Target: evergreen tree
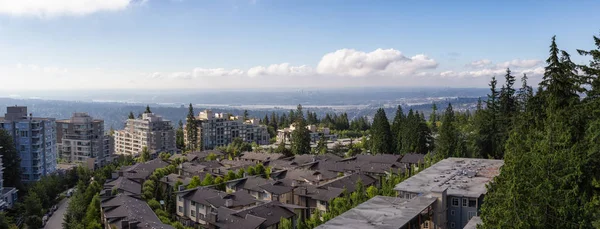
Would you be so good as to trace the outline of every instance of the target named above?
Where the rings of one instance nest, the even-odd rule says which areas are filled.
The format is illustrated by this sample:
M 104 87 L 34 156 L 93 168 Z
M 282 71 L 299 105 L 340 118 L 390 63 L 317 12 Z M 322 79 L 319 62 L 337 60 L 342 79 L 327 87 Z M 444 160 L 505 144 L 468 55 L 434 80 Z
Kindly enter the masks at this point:
M 432 105 L 432 113 L 431 113 L 429 118 L 430 118 L 429 122 L 431 123 L 431 128 L 432 132 L 437 132 L 437 123 L 439 118 L 438 117 L 437 110 L 437 105 L 438 104 L 434 103 Z
M 87 208 L 85 219 L 84 221 L 86 225 L 99 225 L 101 217 L 100 212 L 100 199 L 99 194 L 97 194 L 93 197 L 91 202 Z
M 185 149 L 185 145 L 184 134 L 183 122 L 180 120 L 179 119 L 178 126 L 178 127 L 176 131 L 176 144 L 177 148 L 181 150 Z
M 244 110 L 243 117 L 243 121 L 248 120 L 249 119 L 249 115 L 248 110 Z
M 150 158 L 151 158 L 149 149 L 145 146 L 142 148 L 141 157 L 141 162 L 146 162 L 150 160 Z
M 2 161 L 4 169 L 3 171 L 4 187 L 15 187 L 20 190 L 24 188 L 21 182 L 21 160 L 18 152 L 15 146 L 13 139 L 9 133 L 5 129 L 0 129 L 0 152 L 2 156 Z
M 186 188 L 189 189 L 195 188 L 201 186 L 202 181 L 201 183 L 199 176 L 198 178 L 198 176 L 193 176 L 191 180 L 190 181 L 190 182 Z
M 193 107 L 191 103 L 190 102 L 189 106 L 185 130 L 186 128 L 187 140 L 187 146 L 186 146 L 189 151 L 194 150 L 201 149 L 199 144 L 198 141 L 198 128 L 196 119 L 194 113 Z
M 589 66 L 585 65 L 578 66 L 586 75 L 586 80 L 591 86 L 590 90 L 586 91 L 587 99 L 594 99 L 600 97 L 600 41 L 600 37 L 593 36 L 594 42 L 596 49 L 594 50 L 580 50 L 582 49 L 577 50 L 579 54 L 585 56 L 589 56 L 592 58 L 589 63 Z
M 311 144 L 310 132 L 306 127 L 305 120 L 302 118 L 298 118 L 294 129 L 291 134 L 291 150 L 294 155 L 306 154 L 310 152 L 311 151 L 310 142 Z
M 374 154 L 392 153 L 394 150 L 392 147 L 392 143 L 390 125 L 383 108 L 379 108 L 376 113 L 374 117 L 373 123 L 371 127 L 371 137 L 370 135 L 371 141 L 371 153 Z
M 397 151 L 395 152 L 401 153 L 403 149 L 402 147 L 404 131 L 403 128 L 405 124 L 405 120 L 406 118 L 403 112 L 401 105 L 398 105 L 397 108 L 396 113 L 391 126 L 392 142 L 395 143 L 392 147 Z
M 134 112 L 130 112 L 128 118 L 129 119 L 135 119 L 135 117 L 133 113 Z
M 598 100 L 591 99 L 588 104 L 580 105 L 580 99 L 577 92 L 582 91 L 580 83 L 566 52 L 559 58 L 559 51 L 553 37 L 545 74 L 539 91 L 528 102 L 528 111 L 519 116 L 507 142 L 502 172 L 491 182 L 485 197 L 481 215 L 485 227 L 494 228 L 590 228 L 600 226 L 598 219 L 600 206 L 598 178 L 600 173 L 597 165 L 600 154 L 597 145 L 600 127 L 598 106 L 594 107 Z
M 455 125 L 455 115 L 451 104 L 449 104 L 442 118 L 442 122 L 439 133 L 439 136 L 437 140 L 436 152 L 436 156 L 440 158 L 446 158 L 452 156 L 457 152 L 459 139 L 459 134 L 457 129 Z
M 212 185 L 214 184 L 214 180 L 213 176 L 209 173 L 207 174 L 206 174 L 202 182 L 201 181 L 201 186 L 207 186 Z
M 327 141 L 324 136 L 325 135 L 321 135 L 321 136 L 319 140 L 316 148 L 316 152 L 319 154 L 323 154 L 327 153 Z
M 285 141 L 281 141 L 278 146 L 276 150 L 276 154 L 277 153 L 283 154 L 286 158 L 287 157 L 293 156 L 293 154 L 291 150 L 286 147 L 286 145 Z
M 526 74 L 523 74 L 523 76 L 521 80 L 522 85 L 518 92 L 517 96 L 517 100 L 518 110 L 522 112 L 526 111 L 527 102 L 528 104 L 529 99 L 533 97 L 533 91 L 532 87 L 528 85 L 527 80 L 528 82 L 528 78 Z
M 152 113 L 150 109 L 149 105 L 147 105 L 145 111 L 144 112 L 145 114 L 150 113 Z

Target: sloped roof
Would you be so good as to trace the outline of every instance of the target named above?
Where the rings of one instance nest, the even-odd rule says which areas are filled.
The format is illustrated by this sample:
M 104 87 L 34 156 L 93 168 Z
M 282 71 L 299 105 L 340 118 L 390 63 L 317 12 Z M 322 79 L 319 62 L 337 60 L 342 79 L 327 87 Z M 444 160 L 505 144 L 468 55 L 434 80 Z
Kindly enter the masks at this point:
M 211 205 L 217 208 L 225 205 L 226 199 L 232 199 L 232 207 L 243 206 L 248 205 L 259 202 L 246 192 L 236 192 L 229 194 L 228 193 L 209 188 L 203 187 L 199 187 L 197 188 L 180 191 L 175 193 L 183 194 L 183 198 L 186 199 L 192 200 L 192 201 L 206 205 Z
M 376 183 L 377 181 L 376 179 L 368 175 L 362 174 L 351 174 L 335 180 L 326 183 L 318 186 L 321 188 L 327 188 L 331 187 L 341 189 L 345 189 L 349 193 L 354 192 L 356 189 L 356 183 L 360 180 L 362 184 L 366 187 L 370 186 Z
M 191 178 L 187 177 L 181 176 L 177 174 L 171 173 L 173 174 L 169 174 L 160 179 L 160 182 L 165 183 L 171 186 L 173 186 L 178 182 L 176 181 L 181 181 L 182 183 L 182 185 L 187 185 L 191 182 Z M 177 188 L 176 186 L 175 188 Z
M 129 195 L 121 194 L 107 198 L 101 201 L 101 205 L 106 219 L 119 229 L 122 229 L 121 221 L 126 220 L 130 222 L 137 222 L 137 228 L 144 229 L 155 229 L 159 228 L 166 229 L 174 229 L 172 226 L 162 223 L 145 201 Z
M 284 155 L 279 153 L 273 153 L 253 152 L 244 152 L 242 156 L 239 158 L 243 159 L 254 160 L 263 161 L 267 161 L 279 159 L 283 157 L 284 157 Z
M 131 194 L 140 195 L 141 193 L 142 184 L 141 184 L 136 181 L 129 178 L 123 177 L 119 177 L 115 179 L 110 181 L 109 181 L 104 184 L 104 188 L 109 189 L 119 189 L 127 192 Z
M 415 164 L 423 163 L 424 161 L 425 156 L 424 154 L 408 153 L 403 156 L 400 162 L 404 163 Z

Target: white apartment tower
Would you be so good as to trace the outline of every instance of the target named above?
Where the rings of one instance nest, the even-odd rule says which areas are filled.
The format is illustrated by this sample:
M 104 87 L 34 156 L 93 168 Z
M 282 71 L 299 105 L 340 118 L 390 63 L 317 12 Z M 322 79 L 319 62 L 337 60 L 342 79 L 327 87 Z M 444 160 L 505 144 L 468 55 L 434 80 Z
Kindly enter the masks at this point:
M 254 142 L 260 145 L 265 145 L 269 144 L 269 134 L 266 126 L 260 125 L 258 119 L 252 119 L 244 120 L 238 116 L 234 116 L 226 113 L 214 113 L 210 110 L 206 110 L 200 113 L 196 119 L 198 126 L 198 141 L 201 142 L 203 150 L 212 149 L 221 146 L 226 146 L 232 142 L 234 138 L 239 138 L 246 142 L 250 143 Z M 184 131 L 186 143 L 187 145 L 187 133 Z
M 114 136 L 115 154 L 120 154 L 136 156 L 140 154 L 143 148 L 147 147 L 153 157 L 155 157 L 161 152 L 175 153 L 177 150 L 176 146 L 175 131 L 172 126 L 170 121 L 152 113 L 143 113 L 142 118 L 134 119 L 128 119 L 125 128 L 122 130 L 115 131 Z
M 86 113 L 74 113 L 70 119 L 56 121 L 57 125 L 57 142 L 58 154 L 61 159 L 71 163 L 77 163 L 86 164 L 92 168 L 97 168 L 103 166 L 111 161 L 112 148 L 109 136 L 105 136 L 104 131 L 104 120 L 94 119 Z

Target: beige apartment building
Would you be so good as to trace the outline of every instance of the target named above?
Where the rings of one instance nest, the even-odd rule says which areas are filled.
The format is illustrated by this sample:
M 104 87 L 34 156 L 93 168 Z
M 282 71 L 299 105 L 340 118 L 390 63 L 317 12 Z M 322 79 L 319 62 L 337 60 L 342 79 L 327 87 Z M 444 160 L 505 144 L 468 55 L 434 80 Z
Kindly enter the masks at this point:
M 213 149 L 220 146 L 226 146 L 232 142 L 234 138 L 239 138 L 246 142 L 250 143 L 254 142 L 260 145 L 265 145 L 269 144 L 269 134 L 266 126 L 259 124 L 259 119 L 252 119 L 244 120 L 241 117 L 226 113 L 214 113 L 210 110 L 205 110 L 196 117 L 196 121 L 198 126 L 198 142 L 201 142 L 202 146 L 202 150 Z M 185 144 L 188 145 L 187 133 L 185 133 Z
M 144 147 L 147 147 L 153 157 L 155 157 L 161 152 L 176 153 L 177 149 L 176 146 L 175 131 L 172 126 L 170 121 L 162 118 L 161 116 L 151 113 L 144 113 L 141 118 L 135 119 L 128 119 L 125 128 L 114 132 L 115 154 L 131 155 L 134 156 L 139 155 Z
M 112 150 L 113 152 L 110 136 L 104 135 L 104 121 L 99 119 L 94 119 L 86 113 L 74 113 L 70 119 L 56 121 L 57 127 L 57 146 L 59 158 L 70 163 L 79 163 L 84 164 L 92 169 L 103 166 L 107 163 L 111 161 Z

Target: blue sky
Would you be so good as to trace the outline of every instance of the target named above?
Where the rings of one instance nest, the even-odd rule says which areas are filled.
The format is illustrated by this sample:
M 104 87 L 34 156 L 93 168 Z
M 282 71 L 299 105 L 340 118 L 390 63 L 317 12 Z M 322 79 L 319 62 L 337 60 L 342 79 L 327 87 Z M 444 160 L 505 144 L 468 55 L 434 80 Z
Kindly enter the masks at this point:
M 591 36 L 600 34 L 599 1 L 430 1 L 274 0 L 80 0 L 79 4 L 64 0 L 36 0 L 30 1 L 0 0 L 0 76 L 4 81 L 0 89 L 22 90 L 86 88 L 223 88 L 409 86 L 484 87 L 493 75 L 500 76 L 507 66 L 519 74 L 528 73 L 533 80 L 539 79 L 552 34 L 557 36 L 559 46 L 576 56 L 575 48 L 593 48 Z M 586 59 L 574 57 L 577 62 L 584 63 Z

